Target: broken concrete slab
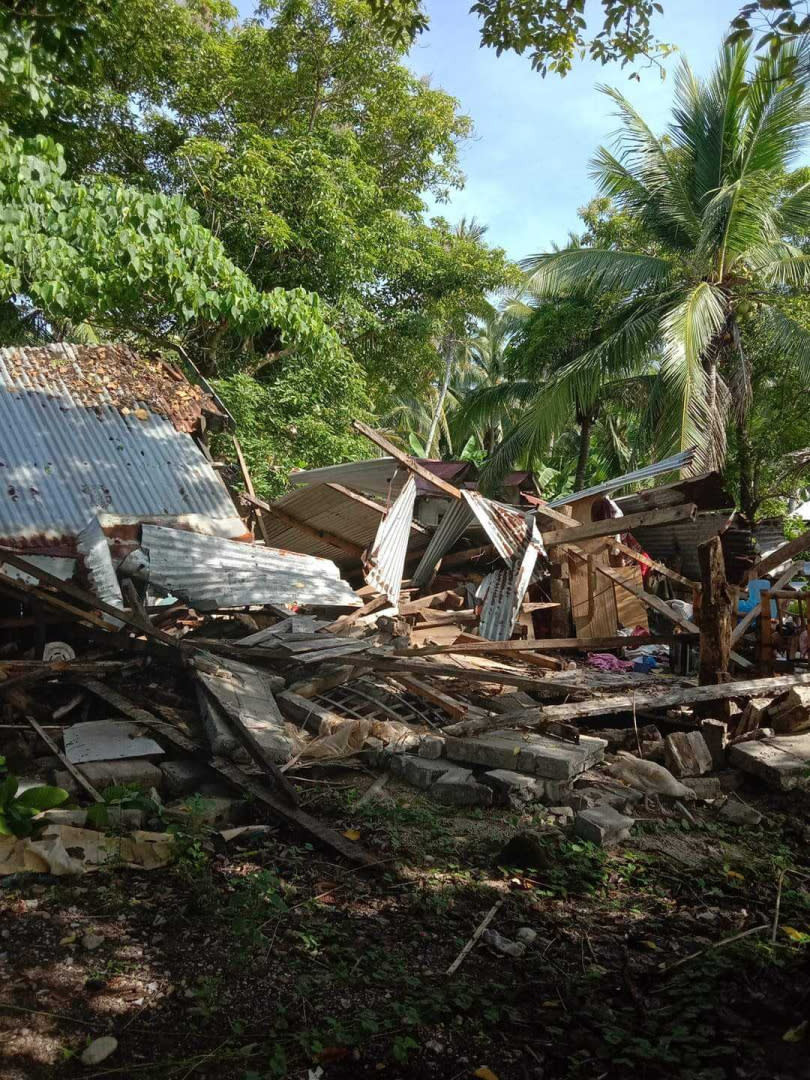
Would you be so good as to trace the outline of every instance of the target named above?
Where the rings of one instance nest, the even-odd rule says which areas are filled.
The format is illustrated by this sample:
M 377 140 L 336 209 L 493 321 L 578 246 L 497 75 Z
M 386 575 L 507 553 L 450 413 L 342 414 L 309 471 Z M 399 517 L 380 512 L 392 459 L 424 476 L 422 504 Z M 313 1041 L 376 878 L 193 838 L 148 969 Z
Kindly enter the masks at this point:
M 73 765 L 99 761 L 109 761 L 137 757 L 155 757 L 164 755 L 164 749 L 145 732 L 142 726 L 127 720 L 102 720 L 76 723 L 64 731 L 63 736 L 66 757 Z
M 738 799 L 732 796 L 724 804 L 721 808 L 718 816 L 724 820 L 733 824 L 749 827 L 755 827 L 762 822 L 763 816 L 759 811 Z
M 578 812 L 574 821 L 574 829 L 577 836 L 602 847 L 614 846 L 627 839 L 636 820 L 620 813 L 606 804 Z
M 697 777 L 690 779 L 689 785 L 695 794 L 696 799 L 700 801 L 707 801 L 717 799 L 723 796 L 723 791 L 719 777 Z
M 485 765 L 492 769 L 505 769 L 554 780 L 568 780 L 603 759 L 606 741 L 588 736 L 581 736 L 579 743 L 571 743 L 543 735 L 523 735 L 513 730 L 497 730 L 480 737 L 446 737 L 445 752 L 449 759 L 466 763 Z
M 213 780 L 215 775 L 206 765 L 191 759 L 169 761 L 161 763 L 160 768 L 163 778 L 164 788 L 169 796 L 183 796 L 200 790 L 201 786 Z
M 773 736 L 763 740 L 741 743 L 730 747 L 728 755 L 729 763 L 740 770 L 758 777 L 771 787 L 788 790 L 799 787 L 810 787 L 810 733 L 790 736 Z
M 559 806 L 550 806 L 547 811 L 561 822 L 559 823 L 566 825 L 573 822 L 575 814 L 573 809 L 569 806 L 565 805 Z
M 125 760 L 92 762 L 80 765 L 82 774 L 98 790 L 102 792 L 106 787 L 129 784 L 133 784 L 147 791 L 153 787 L 160 791 L 162 787 L 163 775 L 160 769 L 147 758 L 130 758 Z M 55 773 L 56 785 L 64 788 L 76 796 L 82 793 L 72 775 L 65 770 L 60 770 Z
M 432 734 L 427 734 L 422 736 L 417 752 L 419 757 L 430 759 L 438 759 L 442 757 L 444 752 L 445 742 L 444 738 L 440 736 Z
M 495 802 L 501 805 L 509 805 L 517 807 L 541 798 L 544 794 L 543 783 L 530 776 L 507 769 L 489 770 L 479 778 L 481 783 L 492 789 Z
M 667 766 L 676 777 L 683 778 L 701 776 L 711 771 L 713 764 L 712 755 L 701 731 L 691 731 L 687 732 L 672 732 L 665 737 L 665 760 Z
M 641 801 L 644 797 L 642 792 L 615 781 L 611 781 L 593 785 L 579 786 L 567 796 L 564 802 L 574 810 L 582 810 L 601 805 L 608 805 L 619 811 L 624 811 L 627 807 L 631 807 Z
M 725 768 L 726 758 L 726 749 L 728 738 L 728 731 L 727 724 L 723 721 L 715 719 L 704 719 L 701 724 L 700 729 L 710 753 L 714 770 Z
M 465 776 L 470 775 L 468 770 L 461 769 L 446 761 L 431 760 L 408 754 L 400 756 L 401 760 L 401 774 L 403 779 L 415 786 L 424 789 L 428 788 L 447 773 L 452 772 Z
M 477 781 L 469 770 L 454 770 L 446 773 L 431 785 L 428 794 L 431 799 L 447 805 L 460 806 L 479 806 L 486 807 L 492 805 L 493 799 L 493 792 L 491 788 Z

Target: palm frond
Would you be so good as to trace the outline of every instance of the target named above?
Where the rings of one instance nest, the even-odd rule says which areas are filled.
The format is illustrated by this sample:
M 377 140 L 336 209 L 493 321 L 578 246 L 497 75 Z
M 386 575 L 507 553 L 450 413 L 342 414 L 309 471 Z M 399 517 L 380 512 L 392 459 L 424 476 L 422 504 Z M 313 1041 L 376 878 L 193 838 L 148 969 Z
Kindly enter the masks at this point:
M 628 295 L 641 289 L 664 286 L 673 272 L 671 263 L 659 257 L 607 249 L 584 248 L 530 256 L 520 264 L 530 273 L 526 284 L 537 297 L 585 296 L 600 292 L 617 292 Z
M 716 385 L 709 385 L 704 367 L 704 359 L 714 339 L 726 321 L 726 309 L 722 291 L 707 282 L 701 282 L 687 293 L 681 301 L 673 306 L 662 320 L 662 345 L 661 368 L 664 378 L 677 390 L 680 400 L 680 437 L 682 450 L 694 444 L 707 456 L 714 458 L 720 450 L 716 429 L 710 425 L 712 405 L 720 401 Z
M 773 285 L 786 285 L 796 287 L 806 286 L 810 281 L 810 255 L 787 243 L 777 243 L 758 247 L 749 252 L 746 260 L 749 266 L 767 283 Z
M 769 348 L 776 354 L 780 354 L 793 364 L 802 378 L 810 383 L 810 331 L 774 306 L 762 307 L 760 314 L 761 323 Z

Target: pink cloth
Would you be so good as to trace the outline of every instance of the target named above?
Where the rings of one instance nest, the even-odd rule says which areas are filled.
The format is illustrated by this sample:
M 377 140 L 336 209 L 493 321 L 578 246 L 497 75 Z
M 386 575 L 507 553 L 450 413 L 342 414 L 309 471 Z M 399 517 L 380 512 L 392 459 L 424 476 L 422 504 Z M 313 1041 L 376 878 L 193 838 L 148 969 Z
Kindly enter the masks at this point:
M 623 672 L 632 670 L 633 666 L 633 661 L 621 660 L 609 653 L 590 653 L 587 658 L 588 665 L 605 672 Z

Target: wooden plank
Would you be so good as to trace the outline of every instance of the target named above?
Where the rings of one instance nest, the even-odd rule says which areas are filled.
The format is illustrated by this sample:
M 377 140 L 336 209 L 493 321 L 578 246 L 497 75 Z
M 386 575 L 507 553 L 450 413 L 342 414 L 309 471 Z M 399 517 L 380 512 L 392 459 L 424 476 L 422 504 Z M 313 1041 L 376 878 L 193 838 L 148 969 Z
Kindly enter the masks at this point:
M 665 709 L 680 705 L 692 705 L 728 699 L 774 696 L 797 685 L 810 685 L 810 674 L 804 674 L 736 681 L 707 686 L 683 688 L 662 693 L 658 692 L 640 693 L 595 699 L 561 705 L 553 705 L 516 711 L 500 718 L 505 727 L 508 720 L 521 726 L 534 727 L 550 720 L 565 722 L 592 717 L 598 717 L 624 712 Z
M 616 609 L 618 621 L 622 627 L 633 630 L 640 625 L 645 631 L 649 630 L 647 607 L 643 601 L 638 596 L 619 586 L 618 582 L 614 580 L 614 588 Z M 612 568 L 617 575 L 637 589 L 643 591 L 643 580 L 640 567 L 636 565 Z
M 744 615 L 732 630 L 731 635 L 731 644 L 735 644 L 745 633 L 750 625 L 758 616 L 760 612 L 760 605 L 756 605 Z M 780 590 L 794 578 L 801 571 L 802 563 L 792 563 L 775 582 L 771 593 Z
M 606 552 L 588 553 L 583 562 L 569 561 L 569 585 L 571 601 L 571 611 L 577 637 L 583 640 L 583 646 L 588 648 L 586 640 L 616 635 L 618 627 L 617 605 L 613 583 L 598 577 L 595 572 L 598 563 L 607 561 L 608 557 Z
M 764 577 L 770 572 L 810 547 L 810 531 L 806 531 L 793 540 L 786 543 L 750 568 L 747 574 L 747 580 Z
M 76 766 L 68 760 L 48 734 L 32 716 L 26 716 L 27 722 L 48 747 L 58 758 L 63 766 L 86 793 L 97 803 L 103 803 L 103 797 Z
M 268 807 L 279 818 L 358 865 L 367 867 L 375 864 L 376 860 L 361 847 L 292 804 L 280 798 L 266 787 L 260 779 L 246 774 L 233 763 L 220 758 L 212 758 L 207 764 L 232 786 L 251 795 L 255 799 Z M 137 713 L 138 722 L 143 724 L 164 738 L 178 750 L 202 760 L 208 760 L 208 752 L 173 726 L 134 705 L 121 695 L 115 695 L 116 699 L 121 699 Z M 98 694 L 98 687 L 87 687 Z M 106 692 L 110 689 L 98 683 Z M 118 709 L 123 712 L 120 704 L 115 704 Z
M 430 663 L 415 659 L 400 659 L 367 655 L 362 659 L 367 669 L 386 672 L 392 675 L 397 672 L 408 672 L 428 678 L 452 678 L 466 683 L 477 682 L 514 686 L 540 696 L 555 697 L 570 695 L 578 699 L 583 696 L 592 697 L 592 691 L 575 684 L 533 677 L 511 670 L 498 669 L 490 663 L 483 669 L 452 664 Z
M 351 626 L 359 619 L 391 605 L 387 597 L 382 594 L 374 597 L 362 606 L 342 616 L 324 628 L 326 633 L 334 633 Z
M 251 476 L 239 441 L 236 435 L 232 433 L 231 437 L 245 488 L 246 492 L 249 497 L 255 498 L 255 491 Z M 260 511 L 257 515 L 259 525 L 265 544 L 269 546 L 268 533 L 266 524 L 263 520 Z
M 439 653 L 457 652 L 462 653 L 488 653 L 517 652 L 535 650 L 554 652 L 558 650 L 601 651 L 648 644 L 669 644 L 676 640 L 683 640 L 683 635 L 676 637 L 672 635 L 659 636 L 647 635 L 636 636 L 613 636 L 584 640 L 577 638 L 548 638 L 531 641 L 512 640 L 508 641 L 488 641 L 480 639 L 469 643 L 462 642 L 458 645 L 440 646 L 404 650 L 400 655 L 405 656 L 427 656 Z M 698 628 L 694 627 L 690 634 L 694 636 L 699 634 Z
M 691 590 L 699 588 L 699 584 L 671 570 L 663 564 L 637 551 L 620 541 L 614 540 L 608 541 L 608 545 L 634 560 L 638 563 L 645 566 Z
M 0 583 L 13 592 L 20 593 L 32 597 L 44 604 L 67 615 L 72 619 L 86 623 L 111 635 L 118 635 L 118 630 L 92 611 L 85 611 L 63 600 L 54 594 L 25 582 L 10 577 L 0 572 Z
M 455 499 L 461 499 L 460 490 L 432 473 L 409 455 L 398 448 L 386 438 L 361 421 L 355 420 L 352 425 L 355 430 L 364 435 L 372 442 L 386 453 L 398 461 L 405 467 L 439 490 Z
M 148 623 L 143 623 L 126 610 L 117 608 L 107 603 L 71 582 L 65 581 L 20 557 L 6 547 L 0 547 L 0 565 L 5 563 L 35 578 L 39 583 L 48 585 L 60 592 L 92 608 L 90 615 L 81 613 L 84 618 L 106 630 L 116 632 L 107 624 L 96 616 L 91 618 L 93 612 L 101 611 L 124 623 L 139 633 L 177 648 L 178 640 Z M 74 612 L 78 610 L 62 601 L 54 606 Z M 22 584 L 1 574 L 1 578 L 13 586 Z M 51 594 L 43 593 L 46 599 Z
M 636 513 L 621 518 L 590 522 L 573 529 L 566 528 L 542 533 L 544 545 L 576 543 L 583 540 L 631 531 L 636 528 L 694 519 L 697 509 L 695 504 L 684 505 Z
M 457 721 L 466 718 L 470 708 L 465 704 L 412 675 L 393 672 L 390 677 L 411 693 L 427 701 L 437 707 Z
M 525 663 L 533 664 L 548 670 L 558 671 L 563 669 L 565 663 L 558 657 L 553 657 L 525 648 L 515 652 L 515 658 Z M 482 641 L 481 637 L 463 632 L 456 640 L 462 644 L 476 644 Z M 527 640 L 537 641 L 533 638 L 517 642 L 525 646 Z
M 580 527 L 582 523 L 574 518 L 561 511 L 551 508 L 543 499 L 526 492 L 521 492 L 521 496 L 529 503 L 537 508 L 537 517 L 546 517 L 562 525 L 567 529 Z

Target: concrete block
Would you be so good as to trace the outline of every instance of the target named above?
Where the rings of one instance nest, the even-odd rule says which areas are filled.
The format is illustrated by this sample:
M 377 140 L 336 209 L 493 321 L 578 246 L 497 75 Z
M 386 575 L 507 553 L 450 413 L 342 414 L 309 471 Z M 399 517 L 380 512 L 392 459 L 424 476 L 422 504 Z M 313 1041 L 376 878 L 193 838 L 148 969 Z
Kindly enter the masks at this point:
M 493 799 L 493 792 L 491 788 L 476 781 L 470 772 L 465 770 L 447 772 L 435 782 L 429 789 L 429 797 L 434 800 L 447 805 L 460 806 L 479 806 L 486 807 L 492 805 Z
M 163 783 L 163 775 L 160 769 L 149 760 L 144 758 L 131 758 L 118 761 L 102 761 L 83 764 L 79 767 L 87 780 L 98 790 L 103 793 L 105 788 L 116 785 L 135 784 L 147 791 L 153 787 L 160 791 Z M 56 784 L 77 795 L 81 790 L 67 769 L 56 772 Z
M 728 739 L 728 732 L 727 725 L 724 721 L 713 719 L 706 719 L 701 722 L 700 731 L 711 754 L 713 769 L 724 769 L 726 762 L 726 747 Z
M 694 792 L 697 799 L 701 801 L 712 800 L 722 797 L 723 791 L 719 777 L 710 776 L 712 777 L 698 777 L 690 779 L 689 786 Z
M 228 825 L 244 824 L 247 813 L 247 805 L 243 800 L 217 796 L 212 796 L 196 800 L 188 800 L 168 805 L 163 809 L 166 819 L 181 825 L 188 823 L 200 824 L 215 828 L 221 828 Z
M 486 765 L 491 769 L 505 769 L 553 780 L 569 780 L 602 759 L 607 742 L 588 736 L 581 736 L 579 744 L 568 743 L 541 735 L 524 736 L 512 730 L 492 732 L 477 738 L 446 738 L 445 754 L 449 759 L 472 764 Z
M 422 736 L 421 740 L 418 747 L 418 756 L 427 759 L 438 759 L 442 757 L 444 753 L 445 741 L 443 737 L 432 734 L 427 734 Z
M 754 827 L 762 823 L 763 815 L 758 811 L 737 798 L 732 796 L 725 803 L 720 810 L 718 816 L 724 820 L 736 825 Z
M 575 816 L 574 811 L 570 806 L 563 805 L 559 806 L 553 806 L 549 807 L 549 812 L 563 824 L 568 824 L 573 821 Z
M 160 765 L 165 791 L 171 796 L 183 796 L 199 790 L 201 786 L 213 778 L 213 773 L 207 766 L 192 759 L 165 762 Z
M 792 736 L 775 736 L 761 740 L 742 743 L 730 747 L 728 754 L 729 764 L 745 772 L 756 776 L 772 787 L 783 790 L 788 790 L 799 787 L 810 787 L 810 732 Z
M 402 776 L 408 783 L 425 790 L 447 773 L 454 770 L 469 776 L 468 770 L 461 770 L 445 761 L 438 761 L 422 758 L 412 755 L 403 755 Z
M 627 839 L 635 820 L 620 813 L 611 807 L 604 805 L 582 811 L 577 814 L 574 823 L 574 828 L 576 835 L 585 840 L 596 844 L 602 847 L 611 847 Z
M 495 802 L 501 805 L 519 806 L 537 800 L 545 794 L 542 780 L 538 782 L 535 778 L 507 769 L 490 770 L 479 778 L 481 783 L 492 789 Z
M 702 733 L 697 730 L 687 732 L 674 732 L 666 736 L 666 765 L 675 777 L 683 778 L 701 776 L 711 771 L 713 766 L 712 755 Z
M 631 807 L 643 799 L 643 793 L 634 788 L 615 782 L 611 782 L 594 786 L 583 786 L 575 788 L 563 801 L 569 806 L 578 811 L 601 805 L 608 805 L 619 811 L 624 811 L 627 807 Z

